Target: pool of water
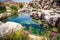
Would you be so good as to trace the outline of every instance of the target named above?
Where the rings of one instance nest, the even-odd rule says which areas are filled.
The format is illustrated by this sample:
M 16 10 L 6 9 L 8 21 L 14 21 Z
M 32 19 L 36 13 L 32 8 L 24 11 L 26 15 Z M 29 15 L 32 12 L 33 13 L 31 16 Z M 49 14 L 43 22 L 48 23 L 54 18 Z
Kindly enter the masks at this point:
M 21 14 L 23 15 L 9 17 L 7 21 L 14 22 L 18 23 L 25 27 L 26 30 L 31 30 L 29 29 L 33 30 L 30 32 L 33 34 L 41 34 L 45 31 L 44 28 L 43 29 L 40 25 L 36 24 L 28 14 Z

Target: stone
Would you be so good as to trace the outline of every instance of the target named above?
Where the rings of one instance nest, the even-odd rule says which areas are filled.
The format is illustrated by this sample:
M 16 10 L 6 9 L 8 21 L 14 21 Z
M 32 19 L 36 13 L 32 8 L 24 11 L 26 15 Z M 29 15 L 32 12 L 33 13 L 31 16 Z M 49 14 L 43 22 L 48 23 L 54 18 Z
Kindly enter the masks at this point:
M 4 23 L 0 21 L 0 25 Z
M 0 37 L 2 37 L 6 34 L 8 33 L 17 31 L 23 29 L 22 25 L 19 24 L 14 22 L 5 22 L 7 23 L 2 23 L 4 24 L 0 25 Z

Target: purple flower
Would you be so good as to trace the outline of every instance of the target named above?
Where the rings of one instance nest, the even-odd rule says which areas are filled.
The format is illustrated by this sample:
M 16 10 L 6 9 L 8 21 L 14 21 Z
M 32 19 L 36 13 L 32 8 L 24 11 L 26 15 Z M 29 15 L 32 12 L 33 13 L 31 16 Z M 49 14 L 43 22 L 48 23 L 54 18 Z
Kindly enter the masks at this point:
M 53 37 L 57 34 L 55 32 L 51 32 L 51 36 Z

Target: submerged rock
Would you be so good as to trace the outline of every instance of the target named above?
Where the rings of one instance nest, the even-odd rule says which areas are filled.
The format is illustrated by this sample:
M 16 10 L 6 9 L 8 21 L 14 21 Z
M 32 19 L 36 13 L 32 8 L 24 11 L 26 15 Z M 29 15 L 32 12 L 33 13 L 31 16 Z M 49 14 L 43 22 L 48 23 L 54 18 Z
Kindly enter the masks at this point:
M 23 28 L 20 24 L 13 22 L 7 22 L 0 25 L 0 37 L 4 36 L 6 33 L 10 33 L 16 31 L 23 29 Z

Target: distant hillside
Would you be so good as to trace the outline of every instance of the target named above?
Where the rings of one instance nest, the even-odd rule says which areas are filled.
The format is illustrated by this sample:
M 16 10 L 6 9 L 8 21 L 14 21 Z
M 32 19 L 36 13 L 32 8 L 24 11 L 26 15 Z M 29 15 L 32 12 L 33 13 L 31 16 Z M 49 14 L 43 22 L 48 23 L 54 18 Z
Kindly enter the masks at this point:
M 3 2 L 14 2 L 11 0 L 6 0 Z
M 11 0 L 0 0 L 0 2 L 14 2 Z

